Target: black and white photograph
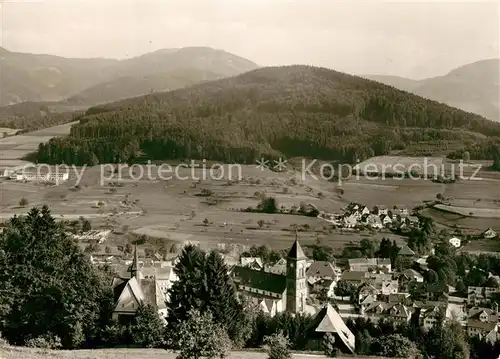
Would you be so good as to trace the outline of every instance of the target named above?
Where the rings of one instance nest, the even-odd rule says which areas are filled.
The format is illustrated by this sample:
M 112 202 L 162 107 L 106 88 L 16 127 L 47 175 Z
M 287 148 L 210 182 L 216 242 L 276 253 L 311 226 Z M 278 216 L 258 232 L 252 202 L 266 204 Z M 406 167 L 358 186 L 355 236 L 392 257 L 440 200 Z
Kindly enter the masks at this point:
M 386 0 L 0 0 L 0 359 L 500 359 L 500 1 Z

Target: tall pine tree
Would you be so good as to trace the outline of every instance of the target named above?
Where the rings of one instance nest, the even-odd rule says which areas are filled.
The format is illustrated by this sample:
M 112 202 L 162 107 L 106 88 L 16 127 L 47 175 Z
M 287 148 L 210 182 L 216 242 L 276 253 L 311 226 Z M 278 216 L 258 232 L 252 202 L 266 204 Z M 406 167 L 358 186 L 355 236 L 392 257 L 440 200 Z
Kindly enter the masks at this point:
M 198 310 L 203 313 L 211 312 L 215 323 L 225 328 L 232 339 L 242 345 L 250 333 L 250 325 L 247 321 L 242 305 L 238 300 L 235 287 L 228 273 L 228 268 L 224 262 L 222 256 L 216 252 L 211 252 L 207 254 L 195 246 L 188 246 L 183 249 L 178 262 L 174 270 L 178 277 L 178 281 L 174 283 L 169 292 L 170 299 L 168 317 L 169 328 L 174 336 L 180 323 L 188 319 L 190 310 Z

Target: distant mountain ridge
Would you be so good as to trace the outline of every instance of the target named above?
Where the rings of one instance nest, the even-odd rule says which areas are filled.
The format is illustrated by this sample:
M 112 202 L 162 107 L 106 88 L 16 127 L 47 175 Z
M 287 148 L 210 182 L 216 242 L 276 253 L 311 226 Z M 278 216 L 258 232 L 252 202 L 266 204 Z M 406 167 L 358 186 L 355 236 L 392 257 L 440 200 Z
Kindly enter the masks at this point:
M 191 47 L 176 49 L 163 49 L 129 59 L 120 60 L 112 59 L 81 59 L 67 58 L 51 55 L 12 52 L 0 47 L 0 85 L 2 90 L 0 94 L 0 106 L 11 105 L 22 102 L 47 102 L 62 101 L 68 99 L 79 104 L 93 105 L 99 103 L 113 101 L 146 93 L 151 89 L 155 91 L 183 87 L 201 81 L 230 76 L 255 69 L 259 66 L 251 61 L 224 51 L 205 47 Z M 186 83 L 178 76 L 173 79 L 166 74 L 175 75 L 175 71 L 182 71 L 185 75 Z M 142 89 L 150 89 L 141 93 L 135 86 L 139 84 Z M 111 89 L 116 87 L 116 95 Z
M 488 59 L 461 66 L 451 71 L 447 75 L 420 80 L 414 80 L 396 76 L 374 75 L 364 75 L 363 77 L 392 86 L 398 89 L 414 93 L 420 96 L 471 112 L 479 114 L 489 119 L 496 121 L 500 121 L 500 59 Z

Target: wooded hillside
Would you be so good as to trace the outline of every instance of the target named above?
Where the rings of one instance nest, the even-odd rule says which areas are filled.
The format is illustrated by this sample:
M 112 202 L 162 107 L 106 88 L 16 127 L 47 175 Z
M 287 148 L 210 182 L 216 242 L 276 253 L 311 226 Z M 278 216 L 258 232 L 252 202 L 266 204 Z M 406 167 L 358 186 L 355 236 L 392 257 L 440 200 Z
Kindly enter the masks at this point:
M 262 68 L 234 77 L 201 84 L 185 89 L 164 93 L 153 94 L 90 109 L 79 125 L 73 126 L 70 136 L 51 140 L 48 144 L 40 145 L 38 161 L 50 163 L 94 164 L 98 162 L 134 162 L 146 159 L 207 159 L 231 162 L 252 163 L 261 156 L 274 158 L 301 156 L 350 162 L 395 151 L 416 154 L 444 154 L 466 148 L 470 151 L 472 158 L 487 158 L 492 143 L 497 142 L 500 135 L 500 125 L 476 115 L 416 96 L 376 82 L 322 68 L 303 66 L 287 66 Z

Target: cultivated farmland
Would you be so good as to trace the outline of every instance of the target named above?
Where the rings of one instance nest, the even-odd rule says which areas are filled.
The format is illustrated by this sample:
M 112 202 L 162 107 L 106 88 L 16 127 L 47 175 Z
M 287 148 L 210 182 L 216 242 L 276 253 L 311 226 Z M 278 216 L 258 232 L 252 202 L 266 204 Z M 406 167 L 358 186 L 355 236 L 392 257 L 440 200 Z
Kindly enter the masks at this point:
M 451 184 L 436 183 L 429 179 L 352 177 L 341 181 L 330 181 L 310 176 L 299 166 L 276 172 L 250 165 L 235 167 L 225 166 L 214 175 L 208 162 L 199 168 L 177 167 L 178 162 L 170 162 L 170 166 L 178 170 L 168 173 L 172 178 L 161 177 L 159 166 L 138 166 L 118 168 L 114 165 L 69 168 L 70 180 L 57 186 L 4 180 L 0 182 L 0 220 L 5 221 L 13 215 L 25 213 L 30 206 L 48 204 L 56 218 L 73 220 L 83 216 L 91 221 L 93 228 L 110 228 L 114 230 L 106 245 L 113 249 L 141 236 L 155 238 L 156 243 L 181 243 L 192 241 L 211 248 L 221 245 L 247 246 L 267 244 L 277 249 L 287 249 L 293 240 L 295 228 L 299 228 L 301 239 L 305 246 L 321 241 L 340 251 L 347 245 L 359 243 L 363 238 L 378 239 L 388 237 L 404 244 L 405 239 L 392 234 L 387 230 L 376 232 L 333 228 L 331 224 L 318 218 L 299 215 L 254 213 L 245 210 L 250 207 L 254 209 L 265 196 L 276 198 L 278 205 L 286 209 L 303 205 L 314 205 L 320 212 L 339 213 L 351 202 L 357 202 L 370 207 L 384 205 L 390 208 L 396 205 L 411 209 L 426 202 L 435 200 L 437 194 L 443 194 L 451 206 L 472 208 L 478 213 L 500 208 L 500 195 L 496 173 L 483 169 L 478 175 L 490 179 L 481 181 L 462 180 Z M 0 164 L 22 165 L 21 155 L 36 149 L 40 141 L 69 132 L 71 123 L 0 140 Z M 445 226 L 467 228 L 471 231 L 481 231 L 489 227 L 500 230 L 499 221 L 491 218 L 470 218 L 462 214 L 445 213 L 437 210 L 426 210 L 426 214 Z M 436 158 L 426 161 L 422 158 L 383 156 L 364 161 L 388 167 L 401 164 L 407 168 L 413 163 L 442 165 L 442 158 Z M 25 208 L 18 205 L 23 197 L 29 202 Z
M 440 170 L 444 162 L 441 157 L 413 157 L 391 156 L 377 156 L 366 160 L 354 166 L 354 170 L 364 173 L 393 174 L 402 174 L 412 172 L 417 173 L 420 175 L 433 175 Z

